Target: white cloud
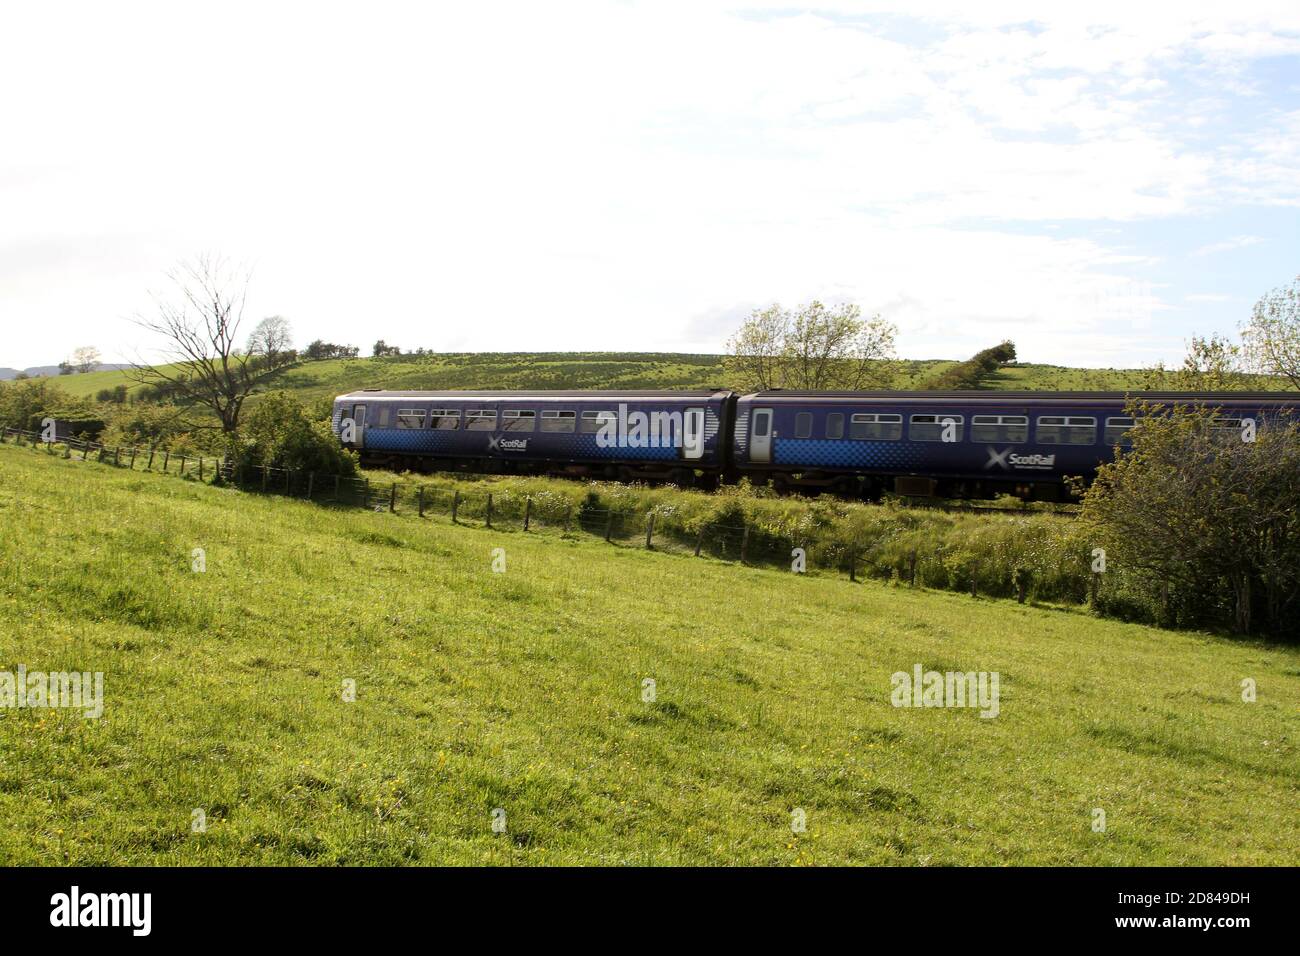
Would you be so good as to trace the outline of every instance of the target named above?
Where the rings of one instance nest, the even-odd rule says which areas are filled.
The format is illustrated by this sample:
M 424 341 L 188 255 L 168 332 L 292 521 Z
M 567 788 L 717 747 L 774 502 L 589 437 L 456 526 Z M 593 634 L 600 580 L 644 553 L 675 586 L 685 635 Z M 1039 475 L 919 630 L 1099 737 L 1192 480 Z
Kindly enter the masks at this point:
M 0 365 L 54 361 L 83 341 L 125 355 L 137 332 L 119 319 L 146 305 L 163 269 L 180 256 L 211 248 L 258 261 L 253 311 L 288 313 L 302 333 L 366 345 L 376 337 L 435 348 L 719 348 L 728 311 L 777 298 L 856 297 L 868 310 L 906 302 L 903 347 L 916 354 L 960 354 L 1013 332 L 1025 357 L 1083 362 L 1127 348 L 1180 350 L 1182 337 L 1156 329 L 1164 291 L 1130 292 L 1159 249 L 1134 257 L 1062 235 L 1059 224 L 1161 220 L 1242 203 L 1277 205 L 1300 200 L 1300 118 L 1291 112 L 1231 147 L 1201 137 L 1253 91 L 1242 68 L 1260 56 L 1294 55 L 1300 13 L 1293 4 L 1188 5 L 1174 10 L 1108 2 L 1048 13 L 1035 3 L 897 5 L 819 4 L 819 14 L 788 15 L 784 7 L 593 3 L 465 7 L 224 4 L 217 13 L 168 4 L 16 8 L 0 41 L 0 83 L 17 93 L 0 101 L 0 322 L 19 331 L 0 342 Z M 869 15 L 876 9 L 921 18 L 914 31 L 889 30 Z M 1188 98 L 1188 75 L 1214 80 L 1215 95 Z
M 1237 235 L 1225 240 L 1205 245 L 1194 250 L 1192 256 L 1205 256 L 1257 245 L 1265 241 L 1263 237 L 1251 235 Z

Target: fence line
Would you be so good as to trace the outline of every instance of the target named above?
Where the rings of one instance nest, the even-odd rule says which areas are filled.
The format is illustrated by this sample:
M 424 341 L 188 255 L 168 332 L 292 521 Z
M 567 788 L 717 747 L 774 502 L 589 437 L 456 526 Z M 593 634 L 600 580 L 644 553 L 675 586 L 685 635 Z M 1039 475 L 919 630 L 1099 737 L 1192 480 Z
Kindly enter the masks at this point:
M 369 478 L 283 468 L 263 463 L 235 462 L 223 457 L 172 455 L 171 451 L 153 446 L 115 446 L 75 439 L 44 440 L 39 432 L 0 427 L 0 443 L 14 443 L 68 459 L 92 460 L 115 467 L 177 476 L 204 483 L 219 482 L 244 491 L 282 495 L 320 504 L 362 508 L 381 513 L 446 516 L 453 524 L 528 533 L 538 526 L 598 536 L 610 544 L 717 558 L 749 565 L 794 567 L 796 549 L 812 550 L 812 542 L 796 535 L 778 534 L 748 522 L 737 524 L 710 520 L 691 525 L 671 523 L 668 515 L 652 510 L 644 514 L 603 506 L 590 498 L 576 507 L 566 496 L 492 492 L 477 496 L 423 485 L 407 486 L 395 481 L 379 486 Z M 854 542 L 842 547 L 826 547 L 821 568 L 845 573 L 855 582 L 871 551 Z M 925 576 L 926 568 L 914 547 L 900 565 L 872 565 L 874 575 L 914 589 Z M 1016 568 L 1003 588 L 988 589 L 1026 602 L 1032 582 L 1028 569 Z M 960 587 L 946 587 L 979 596 L 979 564 L 975 563 Z M 1082 600 L 1096 601 L 1099 575 L 1092 575 Z

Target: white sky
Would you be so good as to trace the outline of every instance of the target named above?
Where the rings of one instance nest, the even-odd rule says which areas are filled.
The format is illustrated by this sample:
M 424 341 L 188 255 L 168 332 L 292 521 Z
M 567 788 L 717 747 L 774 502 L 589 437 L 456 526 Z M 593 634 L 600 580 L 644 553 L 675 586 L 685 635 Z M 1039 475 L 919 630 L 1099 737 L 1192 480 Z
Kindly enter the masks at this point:
M 1300 3 L 1141 4 L 1089 3 L 827 3 L 801 14 L 783 5 L 688 3 L 362 4 L 30 3 L 5 6 L 0 30 L 0 367 L 54 363 L 85 343 L 120 361 L 151 344 L 127 318 L 146 309 L 176 259 L 210 250 L 255 265 L 249 321 L 277 312 L 292 320 L 300 344 L 317 337 L 369 347 L 375 339 L 438 350 L 719 350 L 744 314 L 769 301 L 851 300 L 900 324 L 900 352 L 910 357 L 962 357 L 1009 335 L 1025 360 L 1128 367 L 1178 357 L 1189 334 L 1231 330 L 1261 293 L 1300 272 Z

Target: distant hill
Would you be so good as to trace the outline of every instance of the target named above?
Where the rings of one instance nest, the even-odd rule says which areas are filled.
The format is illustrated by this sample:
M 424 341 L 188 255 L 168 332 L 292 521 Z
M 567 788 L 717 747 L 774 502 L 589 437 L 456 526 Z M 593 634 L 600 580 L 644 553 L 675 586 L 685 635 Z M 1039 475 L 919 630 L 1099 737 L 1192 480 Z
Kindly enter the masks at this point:
M 56 364 L 51 366 L 36 366 L 23 369 L 17 369 L 5 367 L 0 369 L 0 381 L 14 379 L 20 374 L 24 373 L 31 377 L 60 377 L 67 378 L 71 376 L 60 376 L 60 366 Z M 125 364 L 101 363 L 95 371 L 120 371 L 131 367 Z

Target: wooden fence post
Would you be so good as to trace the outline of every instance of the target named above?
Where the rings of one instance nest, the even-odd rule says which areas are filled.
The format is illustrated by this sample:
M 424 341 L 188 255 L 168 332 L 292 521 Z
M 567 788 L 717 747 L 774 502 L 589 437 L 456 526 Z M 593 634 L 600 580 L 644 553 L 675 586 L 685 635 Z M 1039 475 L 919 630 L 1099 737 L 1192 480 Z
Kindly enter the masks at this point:
M 486 528 L 492 528 L 493 504 L 493 494 L 488 492 L 486 507 Z
M 201 455 L 198 460 L 198 478 L 201 483 L 204 478 L 204 460 Z
M 138 449 L 133 445 L 129 466 L 130 470 L 134 470 L 134 463 L 136 459 Z
M 424 490 L 425 492 L 424 485 L 418 486 L 417 495 L 418 517 L 424 517 L 425 507 Z
M 264 463 L 262 467 L 262 477 L 261 488 L 264 493 L 267 489 L 269 480 L 269 464 Z
M 101 445 L 99 449 L 98 455 L 98 459 L 99 463 L 103 463 L 104 461 L 106 451 L 105 447 Z
M 976 598 L 978 596 L 977 589 L 977 578 L 979 566 L 977 563 L 972 566 L 971 573 L 970 592 L 971 598 Z
M 566 506 L 565 518 L 563 525 L 563 533 L 567 534 L 569 532 L 572 516 L 572 505 L 571 503 Z
M 613 509 L 609 508 L 607 512 L 607 519 L 604 534 L 604 539 L 607 543 L 611 540 L 614 515 Z
M 369 508 L 370 506 L 371 493 L 370 488 L 370 480 L 368 477 L 364 479 L 364 498 L 363 507 Z
M 909 558 L 909 587 L 915 588 L 916 583 L 916 578 L 917 556 L 916 550 L 912 548 Z
M 526 497 L 526 505 L 523 526 L 523 531 L 528 532 L 530 525 L 532 502 L 531 495 Z
M 83 461 L 87 460 L 88 455 L 90 448 L 90 443 L 88 439 L 83 445 Z
M 698 533 L 694 551 L 694 556 L 699 557 L 701 553 L 705 532 L 705 526 L 701 525 Z
M 460 494 L 459 490 L 455 490 L 451 510 L 451 519 L 453 524 L 457 523 L 457 517 L 460 500 Z
M 750 534 L 750 526 L 746 524 L 743 531 L 740 553 L 740 563 L 746 563 Z
M 397 486 L 396 482 L 391 483 L 390 496 L 390 513 L 396 513 L 396 506 Z
M 655 511 L 648 512 L 645 545 L 647 549 L 652 549 L 652 544 L 655 519 Z
M 1017 569 L 1016 576 L 1017 599 L 1019 604 L 1024 604 L 1027 596 L 1028 572 L 1024 569 Z
M 145 470 L 152 470 L 156 449 L 156 445 L 151 445 L 150 449 L 148 462 Z

